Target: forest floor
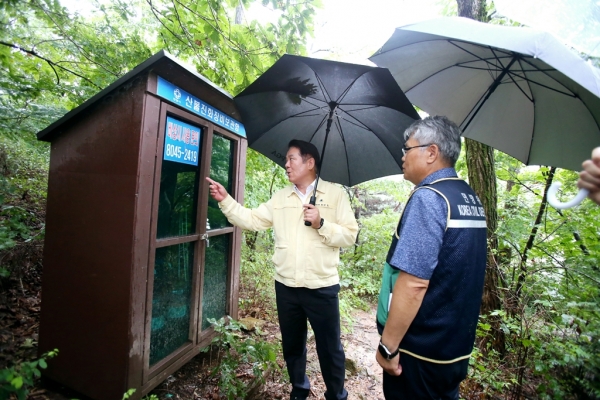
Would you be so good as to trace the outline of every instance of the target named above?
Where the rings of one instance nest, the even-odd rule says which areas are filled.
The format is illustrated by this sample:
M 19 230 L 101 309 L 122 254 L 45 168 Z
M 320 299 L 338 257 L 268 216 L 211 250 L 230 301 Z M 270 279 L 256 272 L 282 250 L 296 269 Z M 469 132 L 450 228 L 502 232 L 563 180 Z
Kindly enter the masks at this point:
M 342 335 L 342 342 L 345 350 L 347 370 L 345 387 L 349 393 L 348 400 L 384 400 L 381 388 L 381 369 L 375 360 L 375 351 L 379 338 L 374 322 L 374 312 L 365 312 L 360 310 L 355 312 L 352 330 L 348 333 Z M 200 354 L 151 392 L 161 399 L 219 399 L 218 376 L 211 376 L 210 371 L 214 368 L 215 360 L 209 362 L 206 354 Z M 285 377 L 283 370 L 285 366 L 280 354 L 278 363 L 282 369 L 279 373 L 274 373 L 253 399 L 288 399 L 291 388 Z M 309 399 L 324 399 L 323 395 L 326 389 L 322 379 L 316 352 L 314 338 L 309 331 L 308 350 L 307 375 L 311 383 L 311 391 Z M 262 329 L 264 339 L 272 343 L 280 341 L 280 333 L 277 323 L 266 322 Z M 240 376 L 248 375 L 242 370 L 238 372 Z
M 41 298 L 41 267 L 35 267 L 36 262 L 30 259 L 21 270 L 7 278 L 0 279 L 0 371 L 23 362 L 37 359 L 37 347 Z M 383 400 L 381 384 L 382 371 L 375 359 L 375 353 L 379 338 L 374 321 L 375 310 L 353 310 L 352 323 L 344 326 L 342 341 L 346 356 L 346 388 L 349 393 L 349 400 Z M 208 352 L 199 354 L 150 392 L 161 400 L 194 400 L 198 399 L 215 400 L 225 399 L 224 390 L 219 387 L 219 375 L 211 372 L 220 370 L 218 349 Z M 277 359 L 280 370 L 271 373 L 264 385 L 258 387 L 253 396 L 243 400 L 288 399 L 291 388 L 287 380 L 284 362 L 280 353 Z M 321 375 L 314 340 L 309 329 L 307 374 L 311 383 L 310 399 L 323 399 L 325 388 Z M 76 399 L 85 400 L 84 396 L 35 380 L 34 385 L 30 387 L 28 400 L 67 400 Z M 275 345 L 280 349 L 280 330 L 272 317 L 265 320 L 261 330 L 261 339 Z M 461 398 L 471 400 L 490 398 L 484 395 L 480 386 L 470 379 L 466 379 L 461 385 Z M 249 365 L 240 364 L 234 377 L 249 385 L 254 381 Z M 525 387 L 521 398 L 537 398 L 535 387 Z M 252 332 L 244 332 L 245 337 L 257 336 Z M 21 249 L 25 252 L 35 253 L 35 249 Z M 504 396 L 494 398 L 509 398 Z
M 36 268 L 31 268 L 0 281 L 0 370 L 17 364 L 23 361 L 31 361 L 37 359 L 37 346 L 40 310 L 41 306 L 41 271 Z M 349 393 L 349 399 L 370 399 L 374 400 L 383 399 L 381 388 L 381 370 L 375 360 L 375 351 L 379 338 L 374 321 L 375 310 L 364 311 L 356 310 L 353 314 L 353 326 L 347 326 L 342 338 L 347 360 L 347 369 L 346 387 Z M 210 374 L 218 364 L 218 357 L 212 357 L 210 353 L 201 353 L 168 378 L 151 392 L 161 399 L 208 399 L 215 400 L 224 398 L 218 386 L 219 377 Z M 265 385 L 260 388 L 254 399 L 287 399 L 291 388 L 287 382 L 284 364 L 280 354 L 277 361 L 282 370 L 271 374 Z M 307 374 L 311 383 L 310 399 L 322 399 L 325 388 L 321 375 L 313 338 L 309 331 Z M 36 379 L 34 386 L 30 388 L 28 400 L 63 400 L 83 397 L 59 387 L 46 385 Z M 278 324 L 266 320 L 262 330 L 263 338 L 271 343 L 277 343 L 281 340 Z M 247 379 L 248 375 L 241 365 L 238 375 L 242 379 Z

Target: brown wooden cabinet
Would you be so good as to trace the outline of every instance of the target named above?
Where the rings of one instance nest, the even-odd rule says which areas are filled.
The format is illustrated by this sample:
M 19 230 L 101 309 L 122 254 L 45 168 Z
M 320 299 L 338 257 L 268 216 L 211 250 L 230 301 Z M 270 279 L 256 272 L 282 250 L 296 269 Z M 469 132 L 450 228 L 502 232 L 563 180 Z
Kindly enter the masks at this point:
M 41 353 L 56 348 L 60 354 L 51 360 L 44 375 L 91 398 L 101 400 L 120 400 L 127 389 L 136 388 L 135 398 L 140 398 L 197 354 L 215 335 L 207 320 L 227 315 L 237 318 L 241 230 L 229 224 L 208 194 L 207 175 L 221 182 L 238 201 L 242 201 L 247 141 L 231 96 L 166 53 L 160 52 L 38 134 L 38 139 L 51 142 L 39 347 Z

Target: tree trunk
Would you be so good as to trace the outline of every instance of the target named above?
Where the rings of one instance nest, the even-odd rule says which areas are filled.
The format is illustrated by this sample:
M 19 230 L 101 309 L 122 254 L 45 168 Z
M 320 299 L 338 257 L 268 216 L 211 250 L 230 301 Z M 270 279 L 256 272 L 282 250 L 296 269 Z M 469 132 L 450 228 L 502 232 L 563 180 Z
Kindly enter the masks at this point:
M 500 328 L 501 316 L 490 316 L 492 311 L 502 309 L 502 304 L 499 289 L 499 271 L 496 256 L 498 249 L 498 240 L 496 235 L 497 225 L 497 201 L 496 180 L 493 149 L 486 145 L 470 139 L 465 139 L 469 183 L 483 204 L 486 215 L 488 242 L 486 272 L 484 283 L 484 288 L 480 313 L 488 316 L 489 322 L 492 327 L 492 334 L 482 340 L 480 344 L 480 349 L 485 352 L 489 339 L 493 349 L 503 356 L 505 352 L 505 334 Z
M 491 341 L 491 347 L 503 356 L 505 353 L 505 334 L 500 328 L 501 316 L 490 316 L 491 311 L 502 309 L 501 297 L 498 290 L 499 284 L 499 274 L 498 263 L 495 256 L 498 250 L 498 240 L 496 235 L 497 223 L 497 199 L 496 180 L 493 148 L 470 139 L 465 139 L 466 151 L 466 161 L 468 169 L 468 176 L 470 184 L 482 202 L 486 215 L 488 235 L 487 263 L 482 302 L 480 313 L 488 316 L 489 322 L 492 327 L 492 333 L 482 340 L 479 346 L 482 351 L 486 351 L 488 341 Z M 485 22 L 485 0 L 457 0 L 459 16 L 473 19 Z

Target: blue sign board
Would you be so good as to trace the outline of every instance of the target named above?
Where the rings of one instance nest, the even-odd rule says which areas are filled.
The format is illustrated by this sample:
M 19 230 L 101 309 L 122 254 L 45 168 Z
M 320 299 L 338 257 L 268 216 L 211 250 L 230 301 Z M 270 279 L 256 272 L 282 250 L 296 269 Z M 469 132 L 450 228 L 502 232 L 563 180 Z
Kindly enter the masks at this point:
M 167 117 L 165 132 L 165 144 L 164 148 L 163 159 L 170 161 L 198 166 L 199 154 L 199 145 L 201 137 L 201 129 L 168 116 Z
M 157 95 L 179 105 L 192 112 L 202 117 L 243 137 L 247 137 L 243 124 L 185 91 L 162 78 L 158 75 Z

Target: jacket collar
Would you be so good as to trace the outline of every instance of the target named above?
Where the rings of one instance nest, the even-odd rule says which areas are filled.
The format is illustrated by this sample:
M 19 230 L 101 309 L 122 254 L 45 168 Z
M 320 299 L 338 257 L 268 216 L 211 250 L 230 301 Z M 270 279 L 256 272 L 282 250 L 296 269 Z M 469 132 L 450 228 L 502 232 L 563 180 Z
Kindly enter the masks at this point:
M 326 194 L 329 187 L 330 187 L 331 183 L 322 179 L 319 179 L 317 187 L 317 193 L 322 194 Z M 284 189 L 287 190 L 287 197 L 288 197 L 295 193 L 293 188 L 293 184 L 290 184 Z

